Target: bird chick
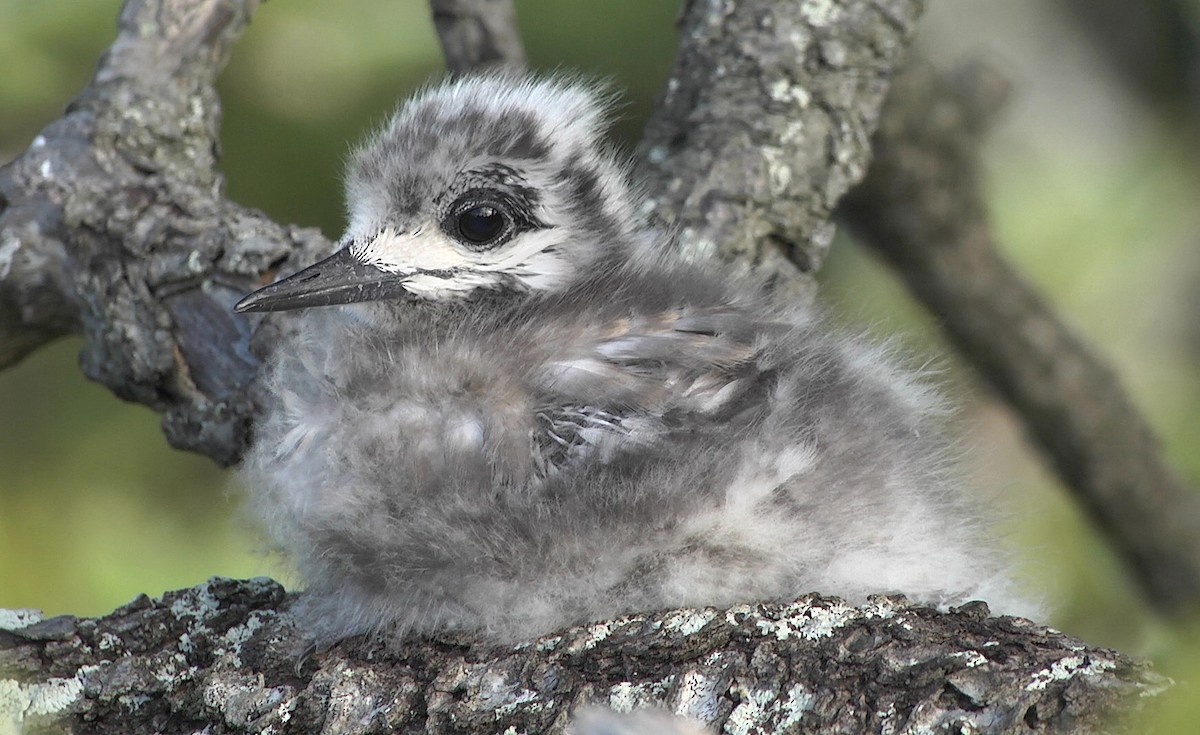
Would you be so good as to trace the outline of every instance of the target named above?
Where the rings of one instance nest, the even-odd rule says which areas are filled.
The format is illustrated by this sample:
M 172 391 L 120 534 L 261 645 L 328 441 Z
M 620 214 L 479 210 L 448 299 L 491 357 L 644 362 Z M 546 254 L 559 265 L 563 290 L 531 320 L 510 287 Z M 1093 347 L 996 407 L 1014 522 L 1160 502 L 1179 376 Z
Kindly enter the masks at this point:
M 859 600 L 872 593 L 899 592 L 939 606 L 983 597 L 1003 611 L 1024 610 L 963 496 L 936 425 L 944 404 L 922 376 L 899 367 L 885 348 L 833 331 L 812 307 L 780 307 L 759 286 L 716 265 L 685 262 L 674 253 L 669 236 L 646 227 L 625 167 L 603 141 L 607 99 L 592 86 L 561 80 L 478 75 L 428 89 L 411 100 L 352 156 L 346 183 L 349 228 L 333 256 L 244 298 L 238 312 L 301 309 L 294 335 L 280 344 L 264 373 L 267 399 L 243 468 L 253 510 L 308 584 L 302 608 L 316 640 L 326 642 L 391 624 L 401 633 L 464 630 L 504 642 L 533 637 L 578 623 L 662 608 L 790 599 L 812 590 Z

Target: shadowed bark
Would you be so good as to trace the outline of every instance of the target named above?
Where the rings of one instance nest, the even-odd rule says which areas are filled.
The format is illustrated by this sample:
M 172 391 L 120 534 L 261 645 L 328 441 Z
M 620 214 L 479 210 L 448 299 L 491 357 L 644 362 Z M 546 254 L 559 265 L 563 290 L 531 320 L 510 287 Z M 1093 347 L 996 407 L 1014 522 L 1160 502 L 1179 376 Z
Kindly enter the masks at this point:
M 258 2 L 251 0 L 129 0 L 120 13 L 118 38 L 100 62 L 95 78 L 60 118 L 45 128 L 23 155 L 0 169 L 0 367 L 11 365 L 55 337 L 74 332 L 86 338 L 80 361 L 85 373 L 124 399 L 143 403 L 163 414 L 164 431 L 172 445 L 202 453 L 225 465 L 237 461 L 255 408 L 248 389 L 271 334 L 252 337 L 253 322 L 232 314 L 230 307 L 247 290 L 330 250 L 330 244 L 316 231 L 278 225 L 261 214 L 223 198 L 223 181 L 216 169 L 220 107 L 213 83 Z

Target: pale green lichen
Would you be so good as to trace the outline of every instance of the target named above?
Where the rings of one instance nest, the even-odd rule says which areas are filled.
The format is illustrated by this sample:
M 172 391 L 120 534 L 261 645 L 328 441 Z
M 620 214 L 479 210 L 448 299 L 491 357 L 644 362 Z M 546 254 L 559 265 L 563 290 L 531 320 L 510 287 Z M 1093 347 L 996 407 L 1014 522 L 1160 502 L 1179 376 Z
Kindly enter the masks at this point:
M 725 731 L 731 735 L 749 735 L 765 731 L 764 725 L 778 713 L 779 706 L 775 692 L 768 689 L 749 689 L 736 684 L 731 690 L 737 693 L 741 700 L 731 713 L 725 724 Z
M 83 669 L 73 678 L 53 678 L 44 682 L 22 683 L 9 679 L 0 679 L 0 735 L 16 735 L 23 732 L 25 722 L 33 718 L 53 719 L 63 714 L 83 697 L 83 673 Z
M 793 104 L 802 109 L 806 108 L 811 100 L 811 94 L 802 86 L 781 78 L 771 83 L 767 90 L 770 97 L 777 102 Z
M 187 594 L 181 595 L 171 602 L 170 612 L 178 619 L 192 618 L 198 620 L 207 619 L 220 609 L 220 600 L 211 592 L 211 582 L 198 586 Z
M 771 146 L 763 146 L 761 152 L 766 163 L 767 178 L 772 196 L 778 197 L 784 195 L 789 189 L 792 179 L 792 167 L 787 163 L 795 158 L 788 152 Z
M 815 27 L 826 27 L 835 22 L 841 14 L 841 9 L 834 0 L 804 0 L 800 3 L 799 12 L 806 22 Z
M 774 636 L 780 641 L 795 637 L 811 641 L 832 636 L 834 632 L 854 620 L 866 618 L 879 617 L 875 612 L 851 607 L 841 603 L 835 603 L 825 607 L 816 607 L 802 601 L 787 605 L 779 619 L 758 618 L 754 623 L 761 633 Z
M 173 689 L 183 680 L 191 679 L 198 671 L 197 667 L 189 666 L 183 654 L 176 652 L 161 662 L 161 664 L 149 673 L 163 686 L 169 689 Z
M 683 609 L 670 613 L 662 622 L 662 627 L 670 631 L 674 631 L 686 636 L 692 635 L 698 632 L 716 618 L 716 612 L 710 609 L 698 610 Z
M 676 679 L 671 675 L 660 680 L 640 683 L 636 685 L 630 682 L 621 682 L 609 688 L 608 704 L 609 708 L 618 713 L 627 713 L 639 708 L 660 706 L 665 699 L 670 688 Z
M 537 650 L 545 652 L 552 651 L 560 644 L 563 639 L 562 635 L 556 635 L 543 638 L 538 640 L 536 646 Z
M 897 711 L 895 703 L 891 702 L 886 710 L 876 711 L 876 716 L 881 720 L 880 729 L 880 735 L 894 735 L 897 729 L 896 720 Z
M 481 704 L 496 711 L 510 714 L 516 711 L 521 705 L 538 699 L 538 694 L 531 690 L 521 687 L 519 683 L 510 681 L 504 672 L 498 671 L 484 671 L 483 675 L 478 684 L 479 700 Z
M 108 651 L 116 649 L 124 645 L 122 640 L 116 635 L 108 631 L 103 631 L 98 635 L 96 645 L 99 651 Z
M 958 651 L 951 654 L 953 657 L 963 659 L 967 668 L 973 668 L 984 665 L 988 663 L 988 659 L 977 651 Z
M 629 616 L 590 625 L 580 631 L 583 635 L 571 642 L 567 649 L 567 653 L 578 653 L 589 650 L 605 640 L 616 630 L 636 621 L 645 620 L 645 616 Z
M 227 724 L 240 726 L 253 720 L 268 724 L 261 732 L 274 733 L 279 731 L 273 723 L 287 723 L 296 705 L 295 691 L 289 686 L 266 687 L 261 676 L 245 676 L 229 672 L 206 678 L 201 697 L 205 706 L 219 713 Z
M 719 713 L 722 683 L 720 678 L 695 670 L 690 670 L 683 673 L 678 679 L 678 699 L 674 711 L 677 715 L 707 723 L 715 721 Z
M 0 608 L 0 629 L 14 630 L 20 630 L 43 620 L 43 614 L 41 610 L 31 609 L 12 609 Z M 5 273 L 0 273 L 1 278 Z
M 263 613 L 256 612 L 251 614 L 243 624 L 233 626 L 221 636 L 222 652 L 232 661 L 235 666 L 240 668 L 242 664 L 240 655 L 243 645 L 250 640 L 255 632 L 263 627 Z M 180 649 L 184 650 L 182 639 Z M 268 616 L 274 613 L 267 613 Z
M 815 695 L 801 684 L 796 684 L 789 689 L 786 700 L 781 705 L 783 717 L 780 724 L 783 729 L 793 726 L 801 720 L 805 712 L 811 712 L 816 699 Z
M 1116 664 L 1109 660 L 1079 655 L 1071 655 L 1055 661 L 1049 668 L 1036 672 L 1025 688 L 1026 691 L 1038 691 L 1046 689 L 1051 683 L 1063 681 L 1079 676 L 1095 676 L 1114 669 Z

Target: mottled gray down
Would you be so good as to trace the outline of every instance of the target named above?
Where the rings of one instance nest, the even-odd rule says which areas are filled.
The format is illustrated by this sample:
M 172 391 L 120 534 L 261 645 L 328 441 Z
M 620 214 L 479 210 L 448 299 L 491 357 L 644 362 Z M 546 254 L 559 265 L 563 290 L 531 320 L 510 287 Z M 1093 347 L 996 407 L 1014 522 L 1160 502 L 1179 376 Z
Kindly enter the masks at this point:
M 296 336 L 280 345 L 264 375 L 269 398 L 243 469 L 252 508 L 275 543 L 293 559 L 309 590 L 302 609 L 320 642 L 392 624 L 397 634 L 460 629 L 509 642 L 632 611 L 791 598 L 813 590 L 858 601 L 873 592 L 899 592 L 940 606 L 982 597 L 1002 612 L 1031 610 L 1011 590 L 1005 570 L 966 499 L 938 425 L 944 405 L 923 376 L 900 367 L 887 348 L 835 331 L 811 307 L 779 307 L 755 285 L 716 265 L 685 263 L 673 255 L 667 236 L 646 230 L 624 168 L 602 141 L 606 104 L 593 88 L 569 81 L 491 76 L 469 78 L 423 91 L 354 154 L 348 176 L 349 225 L 341 257 L 391 290 L 346 290 L 299 312 Z M 303 273 L 270 289 L 312 291 Z M 298 308 L 295 302 L 246 304 L 245 310 Z

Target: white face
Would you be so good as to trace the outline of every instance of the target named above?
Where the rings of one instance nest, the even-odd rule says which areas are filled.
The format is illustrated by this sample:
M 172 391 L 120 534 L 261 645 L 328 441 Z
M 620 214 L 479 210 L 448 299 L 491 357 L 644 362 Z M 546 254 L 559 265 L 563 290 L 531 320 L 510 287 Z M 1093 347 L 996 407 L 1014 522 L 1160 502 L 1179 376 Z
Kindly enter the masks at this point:
M 562 287 L 595 262 L 601 251 L 627 239 L 634 220 L 625 173 L 603 144 L 605 97 L 590 87 L 555 80 L 468 78 L 427 92 L 406 104 L 377 135 L 356 151 L 348 170 L 346 191 L 350 222 L 345 240 L 354 259 L 400 278 L 412 295 L 427 299 L 459 298 L 479 288 L 548 292 Z
M 407 291 L 420 298 L 436 300 L 465 295 L 479 288 L 509 287 L 520 290 L 549 291 L 564 285 L 575 273 L 567 248 L 560 247 L 562 234 L 559 228 L 549 227 L 520 231 L 497 237 L 494 245 L 480 244 L 449 234 L 443 225 L 427 222 L 417 228 L 404 233 L 388 226 L 373 236 L 351 242 L 348 249 L 355 259 L 399 278 Z

